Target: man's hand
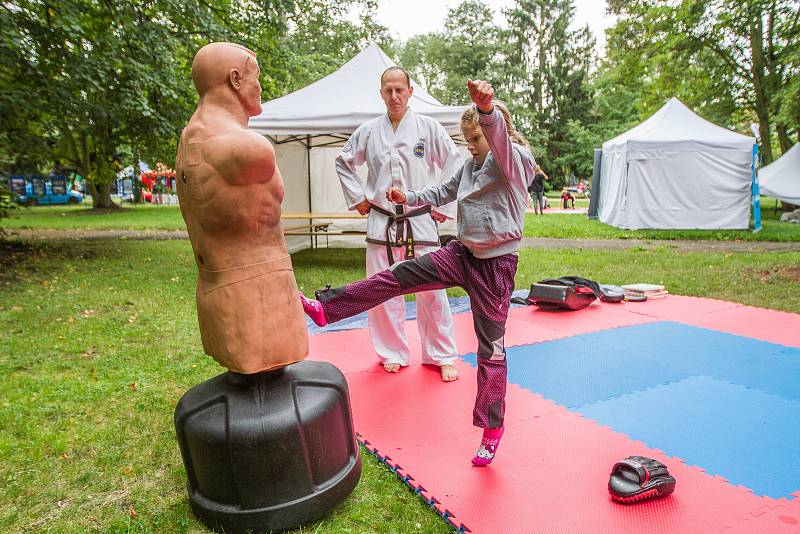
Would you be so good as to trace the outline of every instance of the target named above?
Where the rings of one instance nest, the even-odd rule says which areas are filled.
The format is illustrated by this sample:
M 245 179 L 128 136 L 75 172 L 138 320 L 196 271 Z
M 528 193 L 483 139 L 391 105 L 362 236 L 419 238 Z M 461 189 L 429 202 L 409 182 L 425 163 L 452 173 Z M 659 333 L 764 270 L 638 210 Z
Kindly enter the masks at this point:
M 396 204 L 404 204 L 406 200 L 406 195 L 398 188 L 393 187 L 386 191 L 386 196 L 387 200 Z
M 494 92 L 492 87 L 488 82 L 481 80 L 471 81 L 473 80 L 468 80 L 468 89 L 472 100 L 480 111 L 484 113 L 488 113 L 492 111 L 493 107 L 493 98 Z
M 431 218 L 438 222 L 439 223 L 444 223 L 448 218 L 446 215 L 439 213 L 435 211 L 431 211 L 430 214 Z
M 371 208 L 369 201 L 365 199 L 354 206 L 354 207 L 358 212 L 360 215 L 364 215 L 368 214 Z

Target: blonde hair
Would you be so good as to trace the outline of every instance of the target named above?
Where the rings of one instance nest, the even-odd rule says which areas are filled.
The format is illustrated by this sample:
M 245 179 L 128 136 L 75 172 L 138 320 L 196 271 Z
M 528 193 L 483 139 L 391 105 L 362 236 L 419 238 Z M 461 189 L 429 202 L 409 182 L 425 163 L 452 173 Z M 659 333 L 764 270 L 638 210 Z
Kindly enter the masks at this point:
M 529 147 L 528 141 L 514 128 L 509 111 L 505 104 L 498 100 L 494 100 L 493 104 L 500 110 L 503 116 L 510 139 L 515 143 L 525 147 Z M 475 129 L 481 129 L 478 120 L 478 113 L 476 107 L 473 105 L 463 112 L 461 119 L 461 128 L 469 127 Z

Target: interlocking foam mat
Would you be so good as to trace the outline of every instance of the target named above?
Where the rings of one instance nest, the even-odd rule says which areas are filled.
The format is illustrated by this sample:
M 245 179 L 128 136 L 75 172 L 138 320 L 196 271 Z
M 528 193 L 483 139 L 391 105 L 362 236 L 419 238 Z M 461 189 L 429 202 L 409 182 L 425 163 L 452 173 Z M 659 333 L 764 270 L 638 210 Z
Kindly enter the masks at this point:
M 387 374 L 378 366 L 362 317 L 350 321 L 350 330 L 320 331 L 311 336 L 311 357 L 336 364 L 348 378 L 356 430 L 368 450 L 382 461 L 452 527 L 460 532 L 626 533 L 724 532 L 729 533 L 800 533 L 800 461 L 792 456 L 800 444 L 800 315 L 760 309 L 722 301 L 670 295 L 666 298 L 642 303 L 596 304 L 576 312 L 547 312 L 531 306 L 511 309 L 506 336 L 509 370 L 505 435 L 492 466 L 474 469 L 469 462 L 480 440 L 480 430 L 470 426 L 476 381 L 473 322 L 461 299 L 454 302 L 457 344 L 462 358 L 456 363 L 462 378 L 454 383 L 441 383 L 437 368 L 419 365 L 419 335 L 414 321 L 407 321 L 406 332 L 414 352 L 411 365 L 397 374 Z M 651 456 L 666 464 L 677 481 L 674 495 L 627 506 L 610 501 L 606 486 L 614 462 L 633 454 Z

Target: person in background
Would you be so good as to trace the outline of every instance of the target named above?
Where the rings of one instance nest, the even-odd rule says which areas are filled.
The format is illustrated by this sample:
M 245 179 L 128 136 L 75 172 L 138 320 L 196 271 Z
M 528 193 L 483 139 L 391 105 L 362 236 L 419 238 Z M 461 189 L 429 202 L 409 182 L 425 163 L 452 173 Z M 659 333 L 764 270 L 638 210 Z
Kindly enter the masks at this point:
M 564 189 L 561 196 L 562 204 L 564 209 L 568 209 L 568 203 L 572 202 L 571 203 L 571 207 L 574 208 L 574 204 L 575 198 L 567 189 Z
M 531 196 L 535 214 L 543 215 L 544 203 L 543 199 L 544 195 L 544 181 L 549 179 L 543 171 L 541 167 L 538 164 L 535 169 L 535 174 L 528 190 Z
M 404 189 L 422 189 L 434 183 L 436 166 L 442 169 L 442 176 L 450 177 L 459 169 L 462 159 L 454 143 L 441 124 L 429 117 L 417 114 L 407 106 L 413 91 L 408 73 L 400 67 L 392 66 L 382 73 L 380 94 L 385 104 L 387 113 L 362 125 L 352 134 L 336 159 L 336 168 L 349 209 L 368 215 L 366 258 L 366 275 L 370 276 L 386 270 L 397 261 L 407 260 L 440 248 L 437 224 L 454 215 L 454 206 L 441 206 L 433 210 L 428 206 L 412 209 L 390 203 L 385 197 L 385 191 L 392 187 Z M 455 340 L 453 319 L 445 290 L 439 290 L 417 293 L 417 322 L 422 345 L 422 364 L 438 365 L 443 382 L 457 380 L 458 374 L 454 363 L 458 354 Z M 404 328 L 406 306 L 402 295 L 368 311 L 368 326 L 375 351 L 386 372 L 395 373 L 409 363 L 410 351 Z M 356 168 L 365 162 L 368 170 L 366 185 L 359 179 Z

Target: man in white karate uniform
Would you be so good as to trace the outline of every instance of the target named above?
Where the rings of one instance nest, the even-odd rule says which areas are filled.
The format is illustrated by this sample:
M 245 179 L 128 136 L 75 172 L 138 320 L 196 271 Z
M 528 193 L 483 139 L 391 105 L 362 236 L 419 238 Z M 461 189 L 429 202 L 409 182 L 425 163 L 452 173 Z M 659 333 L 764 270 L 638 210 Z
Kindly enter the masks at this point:
M 348 207 L 362 214 L 369 213 L 367 234 L 366 273 L 368 277 L 387 269 L 395 262 L 420 256 L 440 248 L 436 224 L 454 216 L 455 202 L 432 210 L 430 206 L 414 209 L 392 204 L 386 198 L 385 193 L 391 186 L 405 190 L 420 190 L 432 184 L 436 167 L 442 169 L 442 179 L 448 179 L 461 169 L 463 159 L 442 125 L 433 119 L 413 112 L 407 105 L 413 91 L 407 71 L 398 67 L 390 67 L 382 74 L 380 92 L 388 113 L 363 124 L 351 136 L 336 159 L 336 167 Z M 443 381 L 454 381 L 459 377 L 454 363 L 457 356 L 452 315 L 444 289 L 417 293 L 417 319 L 422 345 L 422 363 L 439 365 Z M 405 307 L 404 297 L 398 297 L 368 311 L 369 329 L 375 350 L 386 372 L 394 373 L 408 364 L 410 353 L 404 329 Z M 363 185 L 357 174 L 357 166 L 367 163 L 368 173 L 367 183 Z

